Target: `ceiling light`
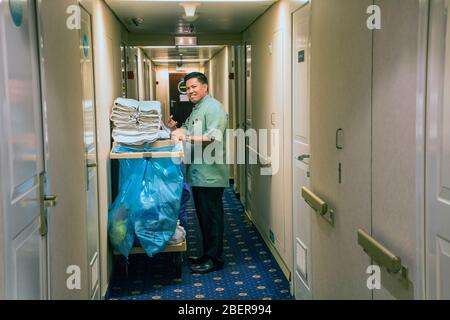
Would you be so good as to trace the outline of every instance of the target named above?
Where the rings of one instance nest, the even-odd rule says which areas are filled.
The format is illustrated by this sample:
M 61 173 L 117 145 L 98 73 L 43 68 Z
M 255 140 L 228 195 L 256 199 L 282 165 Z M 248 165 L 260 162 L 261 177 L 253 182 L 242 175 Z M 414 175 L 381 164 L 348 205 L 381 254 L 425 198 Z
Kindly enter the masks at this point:
M 197 43 L 197 37 L 175 37 L 175 45 L 178 46 L 195 46 Z
M 180 61 L 180 59 L 153 59 L 152 61 L 155 63 L 176 63 Z M 184 63 L 189 62 L 193 63 L 194 62 L 203 62 L 210 61 L 207 59 L 183 59 L 183 61 Z
M 193 17 L 195 16 L 196 8 L 201 4 L 197 3 L 194 3 L 190 2 L 188 3 L 180 3 L 180 6 L 184 7 L 186 17 Z
M 146 49 L 175 49 L 179 47 L 175 46 L 141 46 L 141 48 Z M 222 48 L 225 46 L 217 45 L 199 45 L 197 46 L 183 46 L 183 48 Z

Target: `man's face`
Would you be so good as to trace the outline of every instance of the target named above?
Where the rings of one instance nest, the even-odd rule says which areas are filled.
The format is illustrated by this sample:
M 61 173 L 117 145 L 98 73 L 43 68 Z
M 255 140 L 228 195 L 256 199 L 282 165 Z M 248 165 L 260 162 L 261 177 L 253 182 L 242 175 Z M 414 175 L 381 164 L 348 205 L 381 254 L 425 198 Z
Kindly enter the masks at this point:
M 196 104 L 200 101 L 207 95 L 208 95 L 208 86 L 207 84 L 203 84 L 199 82 L 197 78 L 191 78 L 193 79 L 189 79 L 186 83 L 187 95 L 189 99 L 192 103 Z

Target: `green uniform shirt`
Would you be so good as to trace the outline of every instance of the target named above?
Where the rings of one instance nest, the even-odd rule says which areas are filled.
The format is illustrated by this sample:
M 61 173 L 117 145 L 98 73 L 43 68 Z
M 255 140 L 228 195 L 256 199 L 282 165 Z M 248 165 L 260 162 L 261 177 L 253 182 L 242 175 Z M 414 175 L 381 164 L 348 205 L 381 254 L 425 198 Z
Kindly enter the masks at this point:
M 198 187 L 229 187 L 229 168 L 226 162 L 226 132 L 228 120 L 228 116 L 220 102 L 216 100 L 207 94 L 194 108 L 191 114 L 182 127 L 186 130 L 189 135 L 196 136 L 205 136 L 215 141 L 209 145 L 201 147 L 201 143 L 197 143 L 198 147 L 194 147 L 195 144 L 187 143 L 185 152 L 190 152 L 190 156 L 191 164 L 187 164 L 187 181 L 191 186 Z

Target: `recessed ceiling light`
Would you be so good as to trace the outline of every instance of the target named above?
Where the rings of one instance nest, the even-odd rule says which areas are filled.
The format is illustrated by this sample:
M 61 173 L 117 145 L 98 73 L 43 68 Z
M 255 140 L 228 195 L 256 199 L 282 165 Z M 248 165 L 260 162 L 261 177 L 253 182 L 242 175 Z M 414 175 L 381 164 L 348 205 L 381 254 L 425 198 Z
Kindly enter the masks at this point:
M 180 61 L 180 59 L 153 59 L 155 60 L 151 60 L 155 63 L 176 63 Z M 189 62 L 205 62 L 209 60 L 207 59 L 183 59 L 183 61 L 184 63 Z
M 184 7 L 186 17 L 194 17 L 198 5 L 199 7 L 200 3 L 194 2 L 188 2 L 186 3 L 180 3 L 180 6 Z

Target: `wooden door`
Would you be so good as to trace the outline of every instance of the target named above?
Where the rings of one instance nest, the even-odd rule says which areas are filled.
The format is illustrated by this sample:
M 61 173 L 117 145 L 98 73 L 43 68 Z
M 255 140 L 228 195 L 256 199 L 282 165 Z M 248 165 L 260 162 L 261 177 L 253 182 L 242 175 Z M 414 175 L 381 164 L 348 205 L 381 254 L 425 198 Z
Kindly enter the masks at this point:
M 169 73 L 170 107 L 170 113 L 173 117 L 174 120 L 178 122 L 178 127 L 181 127 L 184 122 L 190 115 L 194 106 L 189 100 L 186 94 L 186 86 L 184 81 L 184 77 L 188 74 L 184 73 Z

